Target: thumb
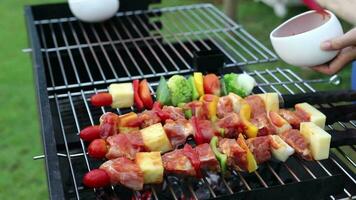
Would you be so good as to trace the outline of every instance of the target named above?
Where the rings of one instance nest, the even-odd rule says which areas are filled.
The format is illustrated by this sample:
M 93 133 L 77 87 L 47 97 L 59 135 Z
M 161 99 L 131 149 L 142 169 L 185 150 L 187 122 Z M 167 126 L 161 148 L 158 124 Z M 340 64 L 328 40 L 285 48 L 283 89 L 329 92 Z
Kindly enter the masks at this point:
M 349 46 L 352 46 L 356 44 L 356 27 L 345 34 L 341 36 L 325 41 L 321 44 L 321 49 L 324 50 L 339 50 Z

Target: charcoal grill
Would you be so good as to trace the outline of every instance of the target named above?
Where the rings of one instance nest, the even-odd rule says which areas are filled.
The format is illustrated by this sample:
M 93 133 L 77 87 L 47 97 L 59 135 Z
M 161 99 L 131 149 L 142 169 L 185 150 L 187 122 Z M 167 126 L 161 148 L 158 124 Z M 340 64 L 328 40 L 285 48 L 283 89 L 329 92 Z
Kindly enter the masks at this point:
M 200 180 L 166 176 L 163 185 L 147 185 L 143 192 L 133 192 L 123 187 L 117 186 L 101 190 L 94 190 L 83 187 L 81 179 L 88 170 L 98 167 L 103 162 L 90 159 L 86 153 L 87 145 L 79 139 L 78 134 L 82 128 L 97 123 L 101 114 L 109 111 L 121 114 L 131 111 L 136 108 L 121 109 L 97 108 L 91 106 L 88 100 L 92 94 L 106 90 L 109 84 L 115 82 L 123 82 L 144 78 L 148 79 L 153 94 L 160 76 L 170 76 L 174 74 L 187 74 L 193 71 L 193 52 L 218 49 L 225 55 L 225 70 L 250 73 L 258 82 L 255 92 L 276 92 L 280 94 L 293 94 L 315 92 L 314 84 L 327 84 L 324 79 L 304 80 L 291 70 L 284 68 L 250 70 L 250 64 L 270 62 L 276 60 L 276 56 L 253 37 L 242 27 L 231 20 L 210 4 L 201 4 L 186 6 L 155 9 L 147 9 L 151 1 L 138 0 L 122 1 L 120 11 L 109 21 L 99 24 L 87 24 L 79 21 L 72 16 L 66 4 L 58 4 L 27 6 L 25 10 L 34 68 L 44 150 L 44 155 L 35 157 L 35 159 L 45 158 L 50 199 L 121 199 L 142 198 L 147 194 L 151 194 L 153 199 L 198 199 L 233 198 L 267 199 L 271 198 L 286 199 L 332 199 L 355 198 L 356 192 L 355 172 L 350 168 L 355 168 L 355 146 L 333 148 L 329 159 L 321 161 L 307 162 L 295 157 L 291 158 L 285 163 L 269 162 L 260 166 L 259 170 L 251 174 L 232 171 L 230 177 L 222 177 L 217 174 L 206 173 Z M 356 121 L 338 122 L 328 125 L 328 129 L 344 130 L 349 129 L 356 129 Z M 319 105 L 319 108 L 335 107 L 333 103 Z

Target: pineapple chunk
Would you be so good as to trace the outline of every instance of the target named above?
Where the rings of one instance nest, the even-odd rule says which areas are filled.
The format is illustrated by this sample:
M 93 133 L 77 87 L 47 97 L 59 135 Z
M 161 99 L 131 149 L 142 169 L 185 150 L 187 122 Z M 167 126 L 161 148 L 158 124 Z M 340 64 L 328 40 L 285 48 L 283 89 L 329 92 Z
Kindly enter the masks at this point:
M 134 94 L 133 87 L 132 83 L 120 83 L 118 84 L 111 84 L 108 89 L 109 92 L 112 96 L 113 101 L 111 106 L 113 107 L 111 108 L 122 108 L 131 107 L 134 103 Z
M 319 126 L 320 128 L 324 129 L 326 120 L 326 116 L 323 113 L 318 110 L 313 106 L 307 103 L 298 103 L 300 104 L 296 104 L 295 107 L 296 110 L 300 110 L 306 113 L 310 116 L 310 122 L 312 122 Z
M 136 154 L 136 163 L 140 168 L 144 175 L 144 182 L 145 184 L 156 183 L 160 183 L 163 181 L 163 177 L 164 169 L 162 161 L 160 152 L 140 152 Z
M 279 110 L 279 97 L 277 93 L 266 93 L 262 94 L 256 94 L 262 98 L 265 104 L 265 107 L 267 112 L 272 111 L 278 112 Z
M 157 124 L 152 125 L 141 130 L 140 129 L 143 139 L 143 141 L 146 147 L 151 151 L 159 151 L 162 153 L 172 150 L 172 147 L 168 138 L 163 128 L 161 123 L 157 123 Z
M 310 148 L 313 158 L 313 159 L 318 160 L 327 159 L 329 156 L 331 137 L 332 136 L 312 122 L 302 122 L 300 126 L 300 132 L 309 143 L 310 144 Z

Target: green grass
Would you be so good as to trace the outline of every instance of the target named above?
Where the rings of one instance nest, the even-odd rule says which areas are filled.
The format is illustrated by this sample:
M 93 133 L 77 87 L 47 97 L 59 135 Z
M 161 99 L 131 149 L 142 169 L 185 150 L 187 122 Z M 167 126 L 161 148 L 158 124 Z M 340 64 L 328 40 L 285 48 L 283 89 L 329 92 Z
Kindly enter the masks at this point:
M 29 55 L 21 52 L 21 49 L 28 47 L 27 32 L 25 27 L 23 9 L 24 5 L 32 4 L 58 2 L 58 0 L 23 0 L 19 1 L 7 0 L 1 0 L 0 5 L 0 66 L 1 70 L 0 75 L 0 133 L 3 137 L 0 141 L 0 164 L 1 168 L 0 179 L 0 199 L 47 199 L 46 179 L 44 165 L 44 161 L 33 161 L 31 156 L 42 154 L 43 150 L 40 135 L 39 124 L 33 79 L 32 65 L 31 60 Z M 243 0 L 240 5 L 238 19 L 250 33 L 256 37 L 271 49 L 267 34 L 275 27 L 284 20 L 274 16 L 271 9 L 262 4 L 251 1 Z M 350 73 L 349 69 L 343 71 L 341 74 L 345 80 L 341 87 L 346 89 L 349 84 L 349 78 L 346 77 Z M 264 64 L 256 67 L 286 66 L 283 62 L 277 62 L 272 64 Z M 311 78 L 319 78 L 320 74 L 309 72 L 303 72 L 304 76 Z M 163 6 L 170 6 L 174 5 L 178 2 L 165 0 Z M 180 4 L 196 3 L 198 1 L 187 0 L 179 1 Z M 302 11 L 299 9 L 295 9 L 289 14 L 292 15 Z

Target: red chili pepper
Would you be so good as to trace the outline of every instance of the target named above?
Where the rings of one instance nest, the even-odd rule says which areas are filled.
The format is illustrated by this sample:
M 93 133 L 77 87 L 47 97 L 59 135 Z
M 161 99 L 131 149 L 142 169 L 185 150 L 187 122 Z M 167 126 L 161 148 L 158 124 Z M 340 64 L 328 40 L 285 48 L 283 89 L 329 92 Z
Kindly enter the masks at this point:
M 185 144 L 183 151 L 184 155 L 188 157 L 188 158 L 192 164 L 196 172 L 196 176 L 199 178 L 201 178 L 202 177 L 200 169 L 200 164 L 199 155 L 196 150 L 192 148 L 189 144 Z
M 140 97 L 139 92 L 139 80 L 133 80 L 134 97 L 134 102 L 138 111 L 140 111 L 144 109 L 144 105 L 143 102 Z
M 160 103 L 161 102 L 156 101 L 153 105 L 153 109 L 151 110 L 156 111 L 154 112 L 158 115 L 162 122 L 167 121 L 165 120 L 170 119 L 170 117 L 169 113 L 165 112 L 160 108 L 162 107 Z
M 194 135 L 194 139 L 197 144 L 203 144 L 204 142 L 204 138 L 198 124 L 198 119 L 194 116 L 190 119 L 192 120 L 192 124 L 194 129 L 195 134 Z

